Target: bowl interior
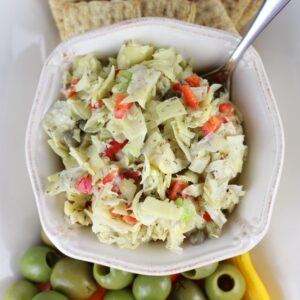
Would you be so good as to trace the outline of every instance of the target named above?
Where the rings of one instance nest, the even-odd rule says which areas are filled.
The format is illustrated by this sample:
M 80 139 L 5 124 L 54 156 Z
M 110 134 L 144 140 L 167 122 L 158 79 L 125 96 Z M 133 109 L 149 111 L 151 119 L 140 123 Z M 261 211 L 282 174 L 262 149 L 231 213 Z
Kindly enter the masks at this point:
M 246 141 L 249 148 L 248 160 L 239 179 L 240 183 L 244 185 L 247 193 L 224 227 L 223 235 L 219 239 L 209 240 L 198 246 L 185 245 L 181 255 L 172 253 L 157 242 L 142 246 L 135 250 L 128 250 L 100 243 L 90 229 L 71 226 L 66 222 L 63 213 L 63 196 L 49 197 L 44 194 L 47 184 L 47 176 L 62 169 L 58 157 L 51 151 L 47 143 L 47 137 L 41 126 L 41 121 L 53 102 L 58 99 L 61 86 L 61 66 L 65 55 L 81 55 L 93 52 L 101 57 L 114 56 L 125 41 L 134 40 L 143 43 L 151 43 L 157 46 L 174 46 L 184 57 L 192 59 L 196 70 L 200 71 L 223 63 L 238 41 L 238 37 L 224 32 L 165 19 L 148 19 L 140 21 L 131 21 L 98 30 L 67 41 L 54 50 L 44 66 L 28 126 L 26 151 L 28 167 L 36 198 L 42 224 L 46 232 L 60 250 L 70 256 L 139 273 L 150 274 L 167 274 L 186 270 L 245 252 L 257 244 L 266 232 L 269 221 L 282 163 L 283 147 L 283 139 L 280 118 L 260 59 L 254 49 L 250 48 L 236 70 L 233 79 L 232 97 L 239 107 L 244 117 L 244 125 L 246 133 Z

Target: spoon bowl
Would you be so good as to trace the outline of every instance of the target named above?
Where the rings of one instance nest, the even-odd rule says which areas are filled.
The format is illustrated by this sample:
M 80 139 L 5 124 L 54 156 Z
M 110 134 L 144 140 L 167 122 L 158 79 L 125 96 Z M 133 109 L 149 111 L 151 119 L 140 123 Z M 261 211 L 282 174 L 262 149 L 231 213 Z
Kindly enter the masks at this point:
M 291 0 L 266 0 L 263 4 L 256 17 L 252 23 L 249 27 L 248 31 L 239 43 L 231 55 L 226 63 L 220 67 L 219 67 L 201 76 L 207 79 L 207 80 L 222 84 L 227 91 L 231 92 L 231 87 L 232 75 L 238 63 L 243 56 L 245 52 L 254 41 L 259 35 L 268 25 L 274 18 Z

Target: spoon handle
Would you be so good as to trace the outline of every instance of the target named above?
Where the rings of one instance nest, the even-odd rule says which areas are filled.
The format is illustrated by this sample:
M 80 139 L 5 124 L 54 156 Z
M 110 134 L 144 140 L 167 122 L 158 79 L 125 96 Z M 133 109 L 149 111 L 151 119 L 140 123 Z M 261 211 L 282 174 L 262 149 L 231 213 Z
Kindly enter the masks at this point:
M 253 43 L 256 38 L 267 26 L 272 20 L 291 0 L 265 0 L 263 4 L 256 17 L 249 28 L 248 32 L 246 34 L 240 42 L 237 47 L 234 51 L 229 60 L 227 65 L 230 66 L 230 69 L 233 70 L 237 63 L 249 46 Z

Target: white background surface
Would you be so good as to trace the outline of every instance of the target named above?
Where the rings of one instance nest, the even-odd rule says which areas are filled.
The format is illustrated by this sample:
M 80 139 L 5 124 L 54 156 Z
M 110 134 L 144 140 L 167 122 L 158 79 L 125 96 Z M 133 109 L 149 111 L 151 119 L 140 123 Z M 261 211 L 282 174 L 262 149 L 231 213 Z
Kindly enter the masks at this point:
M 38 238 L 39 224 L 32 192 L 25 164 L 24 143 L 26 125 L 42 63 L 46 57 L 59 41 L 57 33 L 45 0 L 0 0 L 1 9 L 0 14 L 0 85 L 1 89 L 0 108 L 0 127 L 1 131 L 0 154 L 0 299 L 9 282 L 18 274 L 18 261 L 24 250 L 34 243 Z M 282 116 L 286 138 L 286 159 L 270 228 L 266 238 L 251 252 L 256 267 L 264 281 L 273 300 L 285 299 L 300 300 L 300 239 L 299 234 L 300 228 L 299 169 L 300 141 L 299 136 L 300 104 L 300 34 L 299 30 L 300 8 L 300 0 L 293 0 L 287 8 L 266 30 L 256 42 L 256 48 L 260 53 L 269 77 Z

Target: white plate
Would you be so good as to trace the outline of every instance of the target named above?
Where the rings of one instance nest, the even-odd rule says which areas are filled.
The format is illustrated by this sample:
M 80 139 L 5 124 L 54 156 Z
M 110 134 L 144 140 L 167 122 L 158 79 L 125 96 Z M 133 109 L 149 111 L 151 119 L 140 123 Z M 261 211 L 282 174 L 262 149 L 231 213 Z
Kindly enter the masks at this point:
M 1 168 L 0 183 L 0 290 L 0 299 L 3 294 L 5 288 L 14 276 L 18 276 L 18 261 L 24 250 L 36 241 L 39 230 L 35 204 L 25 166 L 24 147 L 25 127 L 43 61 L 59 40 L 45 1 L 35 0 L 20 1 L 14 0 L 2 0 L 0 36 L 1 41 L 0 54 L 0 81 L 2 89 L 2 94 L 0 113 L 0 119 L 2 138 L 0 145 L 0 164 Z M 271 295 L 271 299 L 277 300 L 281 299 L 298 300 L 300 296 L 299 282 L 300 278 L 300 241 L 297 237 L 300 227 L 300 205 L 298 188 L 299 182 L 299 167 L 298 156 L 300 149 L 298 120 L 300 111 L 300 90 L 299 86 L 300 78 L 300 35 L 298 29 L 298 21 L 300 17 L 300 1 L 292 1 L 288 8 L 274 22 L 259 39 L 257 43 L 257 48 L 261 54 L 271 82 L 282 115 L 286 136 L 286 155 L 285 166 L 274 211 L 271 227 L 267 236 L 259 246 L 254 250 L 253 255 L 256 266 L 263 278 Z

